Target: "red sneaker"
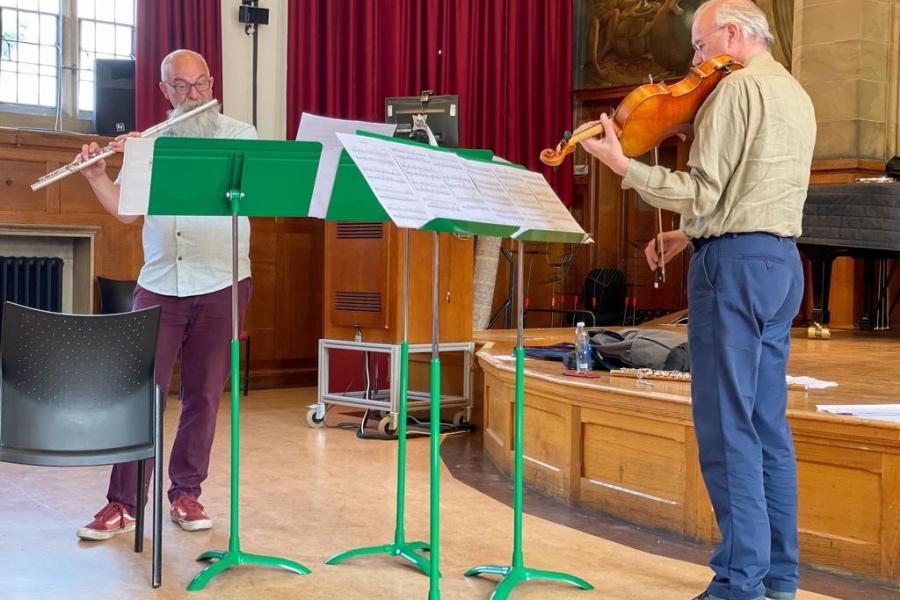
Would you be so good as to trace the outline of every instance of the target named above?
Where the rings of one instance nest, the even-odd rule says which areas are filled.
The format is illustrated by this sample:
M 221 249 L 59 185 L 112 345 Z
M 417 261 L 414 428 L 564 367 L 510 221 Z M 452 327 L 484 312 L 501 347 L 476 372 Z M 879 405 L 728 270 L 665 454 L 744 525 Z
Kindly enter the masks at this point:
M 135 526 L 135 518 L 129 514 L 125 506 L 117 502 L 111 502 L 101 509 L 95 516 L 93 521 L 77 530 L 77 535 L 80 539 L 97 541 L 109 539 L 118 534 L 132 531 Z
M 196 498 L 184 495 L 178 498 L 173 502 L 171 512 L 171 519 L 179 525 L 184 531 L 193 531 L 210 529 L 212 524 L 211 520 L 206 514 L 203 507 Z

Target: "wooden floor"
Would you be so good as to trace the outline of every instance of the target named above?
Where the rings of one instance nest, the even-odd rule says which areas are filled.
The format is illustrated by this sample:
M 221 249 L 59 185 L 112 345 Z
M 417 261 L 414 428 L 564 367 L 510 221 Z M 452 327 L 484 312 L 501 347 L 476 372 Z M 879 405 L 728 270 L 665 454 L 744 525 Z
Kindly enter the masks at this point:
M 0 464 L 0 597 L 5 599 L 188 598 L 423 599 L 427 597 L 428 580 L 393 557 L 364 558 L 335 567 L 322 564 L 333 553 L 353 547 L 390 542 L 393 532 L 396 443 L 357 439 L 351 430 L 332 428 L 312 430 L 305 425 L 305 406 L 313 400 L 314 390 L 253 391 L 242 403 L 242 546 L 245 551 L 285 556 L 309 566 L 314 572 L 306 577 L 267 569 L 240 567 L 216 578 L 204 592 L 190 593 L 183 591 L 200 566 L 193 559 L 204 550 L 227 548 L 229 420 L 227 400 L 221 408 L 210 476 L 201 499 L 214 521 L 213 531 L 185 533 L 166 520 L 164 527 L 164 584 L 154 592 L 149 585 L 149 548 L 142 556 L 132 553 L 127 535 L 102 543 L 76 542 L 75 531 L 103 505 L 108 472 L 106 468 L 56 469 Z M 525 556 L 528 566 L 565 571 L 589 579 L 598 589 L 591 593 L 538 583 L 523 584 L 514 594 L 514 599 L 553 600 L 588 598 L 647 600 L 690 598 L 706 587 L 708 568 L 694 560 L 639 549 L 536 516 L 525 515 Z M 463 578 L 462 573 L 471 565 L 509 561 L 512 514 L 506 504 L 453 477 L 444 465 L 442 480 L 442 598 L 452 600 L 488 598 L 494 586 L 490 580 Z M 408 538 L 426 540 L 428 528 L 428 440 L 410 441 L 408 488 Z M 835 595 L 801 592 L 799 599 L 888 597 L 876 586 L 855 586 L 854 592 Z M 165 418 L 170 441 L 179 407 L 174 398 Z M 457 472 L 466 465 L 458 456 L 450 466 Z M 330 424 L 350 417 L 329 415 Z

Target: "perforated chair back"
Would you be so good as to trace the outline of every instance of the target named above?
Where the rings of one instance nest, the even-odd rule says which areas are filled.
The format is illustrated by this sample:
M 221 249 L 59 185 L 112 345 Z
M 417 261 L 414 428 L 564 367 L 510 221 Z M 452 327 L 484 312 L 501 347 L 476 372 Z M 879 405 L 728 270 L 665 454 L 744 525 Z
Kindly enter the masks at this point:
M 66 466 L 110 464 L 152 457 L 154 453 L 154 363 L 160 315 L 159 306 L 124 314 L 102 315 L 77 315 L 50 313 L 7 302 L 4 306 L 0 347 L 0 461 L 47 466 Z
M 98 286 L 100 291 L 101 314 L 112 314 L 130 312 L 133 308 L 133 295 L 137 282 L 134 280 L 119 280 L 97 277 Z

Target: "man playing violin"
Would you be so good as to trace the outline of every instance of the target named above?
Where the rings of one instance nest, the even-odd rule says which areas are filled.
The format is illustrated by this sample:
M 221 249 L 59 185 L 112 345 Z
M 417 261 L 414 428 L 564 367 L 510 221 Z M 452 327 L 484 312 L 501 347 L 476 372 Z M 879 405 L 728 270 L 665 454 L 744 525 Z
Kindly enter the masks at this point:
M 606 135 L 581 142 L 585 149 L 623 177 L 622 187 L 635 189 L 650 205 L 681 213 L 680 230 L 663 233 L 644 249 L 652 270 L 688 247 L 693 250 L 688 276 L 689 340 L 691 355 L 693 417 L 702 471 L 722 537 L 709 562 L 714 575 L 706 591 L 695 599 L 753 600 L 795 598 L 798 582 L 797 480 L 795 452 L 786 414 L 785 371 L 790 342 L 790 325 L 799 308 L 805 280 L 794 239 L 799 236 L 817 127 L 811 101 L 798 82 L 770 54 L 772 39 L 764 13 L 749 0 L 710 0 L 696 11 L 692 27 L 695 66 L 714 56 L 727 54 L 745 66 L 722 79 L 700 108 L 694 121 L 695 136 L 688 159 L 689 172 L 675 172 L 626 158 L 607 116 L 600 117 Z
M 176 359 L 181 354 L 182 411 L 169 462 L 171 517 L 183 530 L 192 531 L 211 528 L 211 522 L 198 498 L 207 475 L 218 407 L 230 365 L 232 264 L 230 252 L 232 220 L 228 217 L 145 216 L 143 226 L 143 264 L 134 294 L 134 310 L 159 305 L 162 310 L 156 358 L 156 381 L 166 397 Z M 213 99 L 213 82 L 206 61 L 199 53 L 177 49 L 162 60 L 159 88 L 173 108 L 169 117 L 176 117 Z M 134 528 L 136 463 L 124 463 L 113 466 L 107 496 L 108 504 L 97 513 L 93 521 L 77 531 L 78 537 L 85 540 L 104 540 Z M 165 136 L 256 139 L 255 128 L 209 109 L 169 127 Z M 124 223 L 138 218 L 118 214 L 120 186 L 106 174 L 106 163 L 102 160 L 81 170 L 104 209 Z M 241 323 L 250 297 L 249 219 L 239 218 L 239 311 Z M 96 143 L 85 145 L 75 161 L 85 160 L 99 150 Z M 119 136 L 112 145 L 122 152 L 126 136 Z M 148 459 L 147 468 L 152 469 L 153 461 Z

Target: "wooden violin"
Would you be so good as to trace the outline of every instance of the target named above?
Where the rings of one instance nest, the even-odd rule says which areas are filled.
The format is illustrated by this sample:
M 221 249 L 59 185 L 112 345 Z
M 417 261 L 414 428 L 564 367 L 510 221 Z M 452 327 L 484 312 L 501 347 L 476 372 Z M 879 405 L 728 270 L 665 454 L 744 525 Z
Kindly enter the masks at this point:
M 682 80 L 670 86 L 664 83 L 650 83 L 637 87 L 624 98 L 611 117 L 613 126 L 621 142 L 623 153 L 629 157 L 637 157 L 656 147 L 666 138 L 677 135 L 686 139 L 692 134 L 694 118 L 698 109 L 723 77 L 744 66 L 727 55 L 719 55 L 708 60 L 696 67 Z M 552 166 L 559 166 L 582 140 L 604 135 L 603 124 L 597 123 L 574 133 L 566 132 L 556 148 L 545 148 L 539 156 L 542 163 Z

